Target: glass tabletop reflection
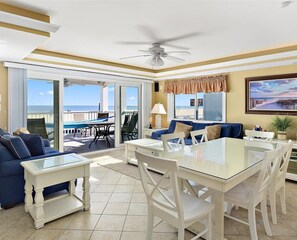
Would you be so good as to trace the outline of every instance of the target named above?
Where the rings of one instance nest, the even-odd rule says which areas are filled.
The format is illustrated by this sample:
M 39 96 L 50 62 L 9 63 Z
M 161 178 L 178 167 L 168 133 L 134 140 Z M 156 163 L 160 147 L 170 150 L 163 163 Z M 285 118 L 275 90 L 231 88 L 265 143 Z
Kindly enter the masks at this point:
M 227 180 L 236 175 L 262 161 L 264 157 L 264 152 L 270 149 L 274 149 L 277 144 L 253 142 L 245 140 L 232 138 L 220 138 L 197 145 L 185 146 L 184 150 L 172 152 L 159 152 L 157 156 L 172 159 L 177 159 L 179 167 L 185 168 L 190 170 L 209 175 L 225 180 Z

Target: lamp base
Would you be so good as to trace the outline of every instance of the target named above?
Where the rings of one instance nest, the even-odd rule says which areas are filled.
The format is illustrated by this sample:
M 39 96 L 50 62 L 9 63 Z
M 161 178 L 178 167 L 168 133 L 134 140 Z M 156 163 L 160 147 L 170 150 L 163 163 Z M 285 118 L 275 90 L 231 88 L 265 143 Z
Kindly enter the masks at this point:
M 156 129 L 161 128 L 162 117 L 160 115 L 156 115 L 155 118 L 155 128 L 158 128 Z

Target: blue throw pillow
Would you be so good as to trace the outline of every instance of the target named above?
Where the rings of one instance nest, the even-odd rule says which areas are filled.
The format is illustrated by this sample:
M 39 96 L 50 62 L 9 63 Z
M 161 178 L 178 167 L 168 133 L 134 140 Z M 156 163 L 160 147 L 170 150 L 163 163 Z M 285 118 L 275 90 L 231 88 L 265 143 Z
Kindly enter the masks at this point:
M 37 156 L 44 155 L 45 153 L 45 148 L 43 140 L 38 134 L 27 134 L 21 133 L 19 136 L 25 143 L 29 150 L 31 154 L 31 156 Z
M 226 137 L 232 137 L 232 126 L 230 125 L 220 125 L 221 127 L 221 131 L 220 136 L 221 138 Z
M 0 129 L 0 136 L 2 136 L 8 134 L 9 134 L 9 133 L 5 131 L 1 128 Z
M 28 149 L 26 145 L 21 138 L 17 136 L 7 135 L 2 135 L 4 136 L 0 136 L 0 143 L 2 143 L 5 147 L 9 149 L 12 154 L 18 159 L 23 159 L 31 157 L 30 151 Z

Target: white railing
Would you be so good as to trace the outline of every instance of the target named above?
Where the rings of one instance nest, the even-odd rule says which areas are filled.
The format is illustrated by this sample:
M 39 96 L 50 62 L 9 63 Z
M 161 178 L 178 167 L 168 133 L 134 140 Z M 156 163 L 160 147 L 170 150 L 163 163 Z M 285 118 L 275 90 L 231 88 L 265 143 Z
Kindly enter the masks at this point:
M 87 112 L 64 112 L 64 118 L 63 116 L 64 122 L 83 121 L 97 119 L 97 114 L 98 116 L 99 111 L 91 111 Z M 45 118 L 45 122 L 48 123 L 53 123 L 54 121 L 54 115 L 53 113 L 49 113 L 37 112 L 35 113 L 28 113 L 27 118 Z M 109 117 L 115 116 L 113 111 L 109 111 Z

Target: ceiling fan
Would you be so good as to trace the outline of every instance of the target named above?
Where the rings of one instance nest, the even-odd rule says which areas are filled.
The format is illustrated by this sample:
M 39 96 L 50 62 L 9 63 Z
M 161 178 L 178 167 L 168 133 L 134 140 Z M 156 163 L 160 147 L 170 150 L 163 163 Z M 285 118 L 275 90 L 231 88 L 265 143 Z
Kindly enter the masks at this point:
M 164 65 L 164 60 L 162 59 L 167 59 L 171 61 L 179 62 L 183 62 L 185 60 L 184 59 L 173 56 L 171 56 L 177 54 L 190 55 L 190 52 L 186 51 L 168 51 L 167 53 L 163 47 L 161 47 L 161 43 L 153 43 L 151 48 L 150 48 L 147 50 L 138 50 L 147 54 L 133 56 L 125 57 L 119 59 L 126 59 L 142 57 L 149 57 L 145 63 L 146 64 L 148 64 L 154 67 L 158 67 Z

